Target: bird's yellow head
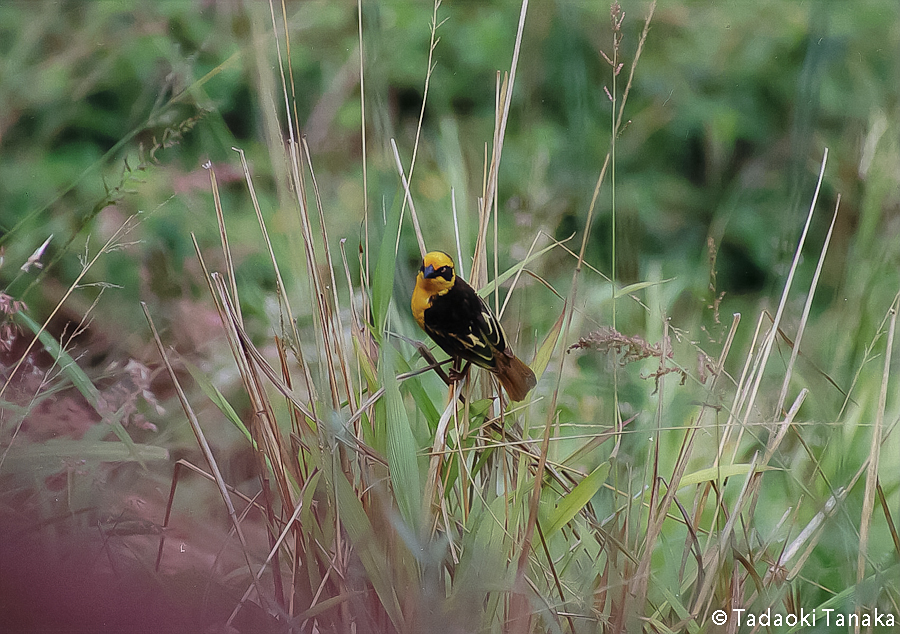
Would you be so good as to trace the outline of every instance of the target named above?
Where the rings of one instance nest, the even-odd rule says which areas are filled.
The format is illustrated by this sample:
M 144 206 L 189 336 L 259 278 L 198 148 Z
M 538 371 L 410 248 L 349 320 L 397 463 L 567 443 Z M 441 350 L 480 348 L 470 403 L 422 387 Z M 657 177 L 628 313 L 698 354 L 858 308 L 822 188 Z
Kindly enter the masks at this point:
M 449 255 L 440 251 L 432 251 L 425 256 L 417 277 L 417 284 L 429 291 L 429 295 L 441 295 L 445 293 L 453 286 L 455 279 L 454 263 Z
M 440 251 L 434 251 L 427 254 L 424 258 L 423 263 L 419 270 L 411 304 L 413 314 L 418 324 L 424 328 L 424 311 L 429 308 L 434 297 L 446 294 L 453 286 L 456 279 L 453 260 L 448 254 Z

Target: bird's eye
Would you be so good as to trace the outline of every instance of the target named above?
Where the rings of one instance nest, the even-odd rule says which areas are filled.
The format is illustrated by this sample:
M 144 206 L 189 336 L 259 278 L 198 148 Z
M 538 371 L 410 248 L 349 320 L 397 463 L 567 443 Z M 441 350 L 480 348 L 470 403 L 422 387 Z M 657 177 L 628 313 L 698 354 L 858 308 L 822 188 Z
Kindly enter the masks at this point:
M 437 271 L 437 275 L 449 281 L 453 280 L 453 271 L 451 267 L 447 266 L 443 266 Z

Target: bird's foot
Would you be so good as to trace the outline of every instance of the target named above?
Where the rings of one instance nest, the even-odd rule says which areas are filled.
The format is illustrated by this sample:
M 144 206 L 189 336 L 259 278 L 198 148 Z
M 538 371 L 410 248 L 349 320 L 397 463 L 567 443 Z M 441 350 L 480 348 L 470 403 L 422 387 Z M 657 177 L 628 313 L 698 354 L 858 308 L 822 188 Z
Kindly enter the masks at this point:
M 458 369 L 455 365 L 448 370 L 448 374 L 450 381 L 454 383 L 462 381 L 465 377 L 469 369 L 471 362 L 466 362 L 462 369 Z

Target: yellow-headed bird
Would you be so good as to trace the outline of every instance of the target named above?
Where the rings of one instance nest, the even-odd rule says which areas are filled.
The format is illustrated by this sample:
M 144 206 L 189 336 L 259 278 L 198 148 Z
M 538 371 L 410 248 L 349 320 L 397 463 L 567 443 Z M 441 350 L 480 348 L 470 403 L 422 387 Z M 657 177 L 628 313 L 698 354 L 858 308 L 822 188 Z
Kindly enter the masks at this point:
M 532 370 L 514 354 L 507 343 L 503 329 L 492 311 L 469 284 L 456 275 L 452 258 L 444 252 L 434 251 L 426 255 L 418 274 L 411 302 L 413 315 L 420 327 L 451 357 L 467 360 L 494 373 L 513 401 L 521 401 L 536 384 L 536 378 Z

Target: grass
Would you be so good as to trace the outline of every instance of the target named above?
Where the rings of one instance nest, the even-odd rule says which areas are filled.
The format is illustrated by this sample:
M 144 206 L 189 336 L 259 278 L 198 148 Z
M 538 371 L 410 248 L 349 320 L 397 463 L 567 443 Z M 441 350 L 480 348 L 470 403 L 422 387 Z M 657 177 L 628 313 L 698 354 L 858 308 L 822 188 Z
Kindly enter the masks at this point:
M 362 205 L 360 249 L 328 234 L 338 210 L 327 208 L 310 149 L 299 128 L 290 62 L 280 69 L 286 120 L 269 113 L 268 129 L 285 129 L 286 144 L 268 148 L 284 171 L 275 181 L 299 245 L 286 266 L 276 254 L 274 220 L 263 211 L 250 163 L 240 148 L 235 156 L 260 229 L 258 248 L 270 258 L 274 305 L 267 337 L 258 336 L 237 267 L 232 213 L 213 164 L 207 167 L 221 246 L 216 266 L 193 235 L 197 261 L 241 387 L 239 398 L 170 346 L 149 305 L 143 307 L 155 347 L 200 451 L 176 462 L 164 505 L 152 507 L 149 522 L 133 524 L 134 512 L 101 518 L 99 540 L 111 571 L 133 562 L 169 605 L 188 606 L 186 613 L 160 610 L 160 629 L 199 624 L 242 631 L 515 632 L 682 632 L 763 631 L 762 613 L 782 618 L 789 632 L 801 628 L 788 617 L 815 611 L 818 625 L 882 613 L 900 616 L 896 407 L 892 363 L 898 299 L 872 299 L 880 313 L 859 365 L 835 372 L 806 363 L 818 284 L 835 226 L 813 247 L 809 229 L 821 213 L 817 187 L 775 310 L 719 321 L 715 265 L 710 266 L 712 325 L 703 331 L 698 315 L 681 322 L 670 314 L 688 282 L 648 271 L 647 278 L 624 286 L 616 275 L 616 247 L 607 277 L 585 257 L 598 203 L 615 182 L 613 149 L 600 168 L 577 250 L 538 231 L 525 258 L 504 271 L 498 227 L 502 154 L 528 5 L 524 2 L 509 73 L 497 76 L 495 126 L 475 217 L 460 224 L 476 227 L 471 255 L 456 246 L 470 281 L 507 313 L 507 323 L 529 313 L 516 302 L 543 307 L 537 330 L 521 328 L 518 343 L 541 381 L 526 403 L 511 405 L 500 399 L 489 375 L 474 371 L 462 382 L 445 384 L 433 353 L 410 324 L 402 246 L 429 242 L 414 201 L 423 104 L 412 149 L 389 140 L 397 190 L 385 203 Z M 88 461 L 95 474 L 144 473 L 149 463 L 170 458 L 163 438 L 134 439 L 136 431 L 122 423 L 130 407 L 101 405 L 107 387 L 84 373 L 62 344 L 18 305 L 9 303 L 6 311 L 32 334 L 5 376 L 1 466 L 9 509 L 65 463 L 66 513 L 76 516 L 89 496 L 76 460 Z M 72 385 L 102 422 L 79 441 L 42 441 L 24 437 L 41 405 Z M 620 138 L 628 92 L 653 18 L 650 8 L 620 101 L 614 86 L 610 139 Z M 132 219 L 91 257 L 56 309 L 78 290 L 94 262 L 121 247 Z M 211 429 L 241 436 L 244 469 L 223 458 Z M 48 520 L 18 527 L 15 540 L 62 533 Z M 535 271 L 550 257 L 569 264 L 562 282 L 543 278 Z M 816 269 L 802 291 L 798 272 L 811 248 L 818 249 Z M 290 50 L 290 29 L 281 30 L 276 8 L 271 16 L 277 50 Z M 618 75 L 621 13 L 613 13 L 613 76 Z M 430 54 L 440 45 L 438 2 L 431 21 Z M 819 168 L 819 185 L 827 184 L 827 150 Z M 454 222 L 457 246 L 473 239 Z M 40 569 L 43 559 L 26 549 L 26 563 Z M 423 93 L 427 96 L 433 66 L 429 56 Z M 364 151 L 363 191 L 370 173 Z M 729 623 L 714 623 L 723 609 Z M 360 23 L 360 50 L 367 37 Z

